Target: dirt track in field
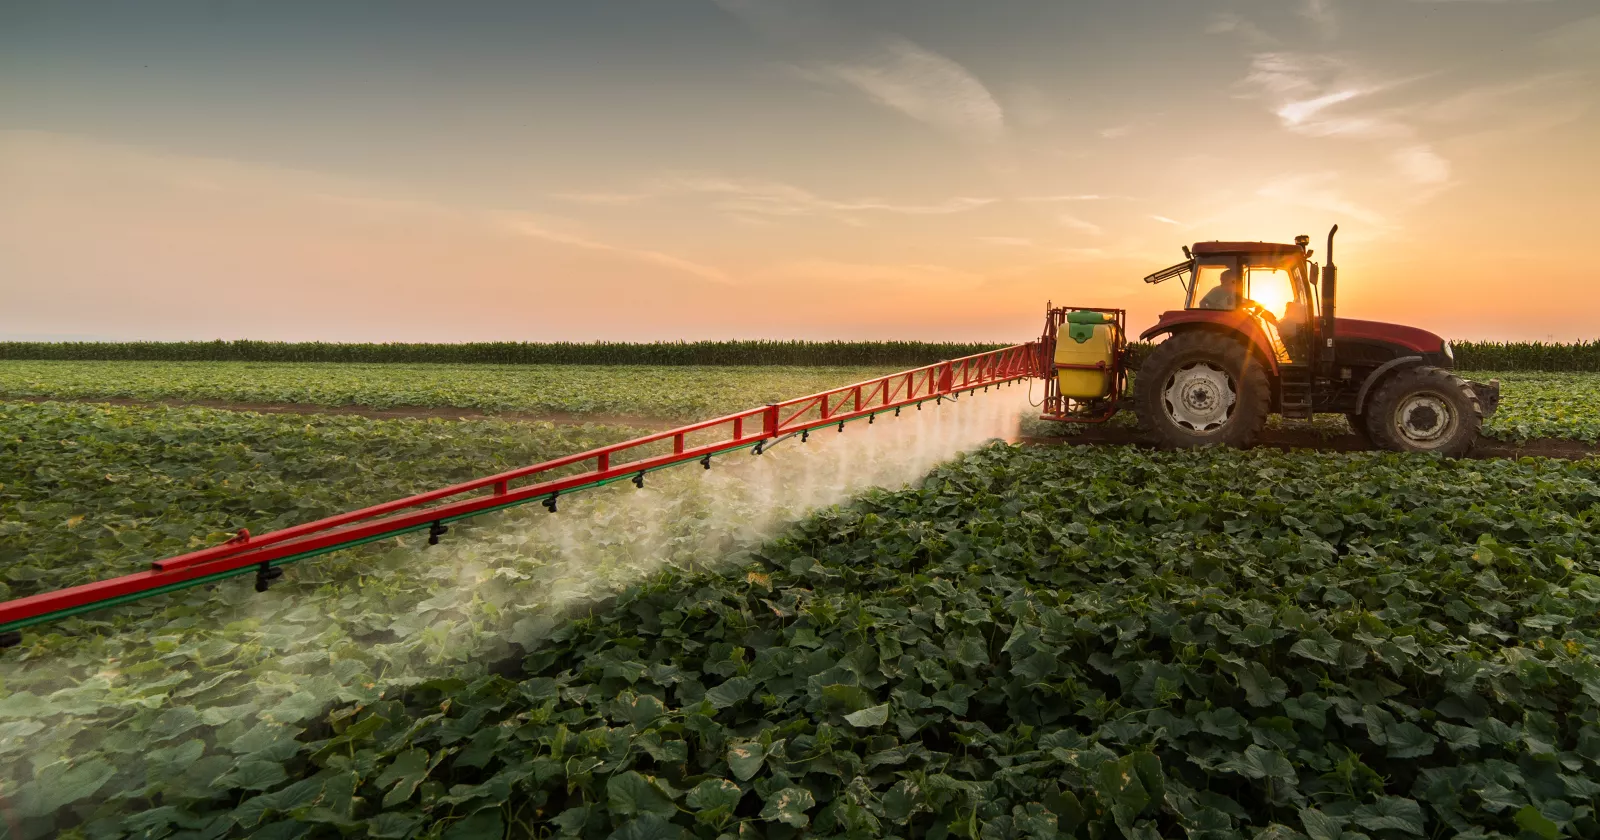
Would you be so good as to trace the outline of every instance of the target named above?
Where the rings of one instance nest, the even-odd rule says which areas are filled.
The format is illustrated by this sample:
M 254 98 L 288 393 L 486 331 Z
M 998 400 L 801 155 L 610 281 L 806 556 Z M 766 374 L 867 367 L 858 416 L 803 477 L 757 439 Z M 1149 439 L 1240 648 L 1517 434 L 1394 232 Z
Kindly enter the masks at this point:
M 556 413 L 509 412 L 491 413 L 473 409 L 441 407 L 415 407 L 375 408 L 355 405 L 325 406 L 302 403 L 258 403 L 217 400 L 140 400 L 124 398 L 4 398 L 16 402 L 67 402 L 139 407 L 194 407 L 275 414 L 359 416 L 376 419 L 492 419 L 577 425 L 582 424 L 624 426 L 653 431 L 674 428 L 687 422 L 640 416 Z M 1532 457 L 1572 459 L 1600 456 L 1600 446 L 1574 440 L 1542 439 L 1513 443 L 1480 436 L 1469 457 L 1477 459 Z M 1263 429 L 1258 445 L 1284 450 L 1305 449 L 1323 451 L 1364 451 L 1370 448 L 1362 437 L 1351 434 L 1330 436 L 1307 430 Z M 1087 426 L 1079 434 L 1056 436 L 1021 436 L 1016 441 L 1026 445 L 1137 445 L 1143 442 L 1134 428 L 1122 426 Z
M 1536 439 L 1518 444 L 1480 436 L 1469 456 L 1475 459 L 1533 457 L 1577 459 L 1600 455 L 1600 447 L 1580 441 L 1555 439 Z M 1263 429 L 1257 445 L 1285 450 L 1304 449 L 1323 451 L 1366 451 L 1370 448 L 1365 439 L 1353 434 L 1329 436 L 1306 430 Z M 1080 434 L 1059 436 L 1024 436 L 1019 441 L 1026 445 L 1137 445 L 1144 441 L 1132 427 L 1085 427 Z

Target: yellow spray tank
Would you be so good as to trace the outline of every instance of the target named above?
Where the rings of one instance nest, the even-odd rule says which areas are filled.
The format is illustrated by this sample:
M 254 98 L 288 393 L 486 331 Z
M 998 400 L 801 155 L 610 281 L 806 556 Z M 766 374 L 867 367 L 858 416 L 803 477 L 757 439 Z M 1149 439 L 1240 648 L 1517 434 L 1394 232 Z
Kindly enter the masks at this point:
M 1064 328 L 1056 338 L 1054 359 L 1060 396 L 1080 400 L 1098 399 L 1110 394 L 1116 383 L 1116 353 L 1122 341 L 1115 318 L 1111 313 L 1095 311 L 1071 311 L 1066 314 Z

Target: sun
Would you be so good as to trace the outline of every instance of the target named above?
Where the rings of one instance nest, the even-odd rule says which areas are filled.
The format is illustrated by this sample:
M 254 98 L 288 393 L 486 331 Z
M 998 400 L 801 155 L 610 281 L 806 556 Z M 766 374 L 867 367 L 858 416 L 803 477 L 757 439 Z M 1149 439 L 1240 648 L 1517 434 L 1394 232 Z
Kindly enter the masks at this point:
M 1294 300 L 1293 288 L 1289 274 L 1281 269 L 1251 269 L 1249 276 L 1248 297 L 1276 317 L 1283 317 L 1288 304 Z

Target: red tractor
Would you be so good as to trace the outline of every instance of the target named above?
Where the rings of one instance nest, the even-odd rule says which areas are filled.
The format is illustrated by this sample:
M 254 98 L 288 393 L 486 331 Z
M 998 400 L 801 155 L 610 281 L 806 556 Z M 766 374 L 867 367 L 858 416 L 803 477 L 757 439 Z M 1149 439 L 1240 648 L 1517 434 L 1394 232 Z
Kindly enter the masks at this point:
M 1313 263 L 1308 236 L 1298 236 L 1293 245 L 1256 242 L 1203 242 L 1184 248 L 1185 260 L 1144 278 L 1153 285 L 1178 277 L 1185 292 L 1185 308 L 1166 312 L 1139 336 L 1142 341 L 1164 336 L 1132 376 L 1131 401 L 1140 427 L 1155 444 L 1182 448 L 1216 444 L 1250 446 L 1272 412 L 1291 418 L 1310 418 L 1315 413 L 1341 413 L 1377 447 L 1399 451 L 1464 455 L 1476 441 L 1483 419 L 1497 410 L 1500 384 L 1467 381 L 1453 374 L 1454 355 L 1448 340 L 1415 327 L 1336 317 L 1337 270 L 1332 261 L 1334 227 L 1328 235 L 1328 266 Z M 1041 348 L 1046 368 L 1053 363 L 1055 376 L 1048 376 L 1044 418 L 1079 423 L 1104 422 L 1129 403 L 1128 348 L 1122 309 L 1049 308 Z

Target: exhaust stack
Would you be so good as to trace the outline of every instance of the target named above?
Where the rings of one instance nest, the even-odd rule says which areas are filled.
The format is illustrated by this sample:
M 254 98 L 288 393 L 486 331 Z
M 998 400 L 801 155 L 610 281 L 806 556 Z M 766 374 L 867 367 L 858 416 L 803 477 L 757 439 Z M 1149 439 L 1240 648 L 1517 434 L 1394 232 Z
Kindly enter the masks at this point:
M 1323 355 L 1330 369 L 1332 364 L 1336 321 L 1337 268 L 1334 262 L 1334 238 L 1339 226 L 1335 224 L 1329 232 L 1327 242 L 1327 263 L 1321 274 L 1322 320 Z

